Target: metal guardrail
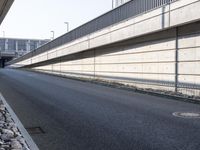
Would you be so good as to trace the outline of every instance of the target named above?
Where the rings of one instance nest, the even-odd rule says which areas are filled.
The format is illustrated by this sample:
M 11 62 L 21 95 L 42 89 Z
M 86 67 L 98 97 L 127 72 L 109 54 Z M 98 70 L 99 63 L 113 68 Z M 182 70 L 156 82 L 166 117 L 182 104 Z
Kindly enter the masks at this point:
M 138 15 L 149 11 L 162 6 L 170 3 L 177 0 L 132 0 L 112 10 L 90 21 L 71 31 L 46 44 L 35 50 L 21 57 L 10 62 L 9 63 L 9 64 L 13 64 L 32 57 L 47 51 L 49 50 L 65 44 L 72 41 L 92 33 L 102 29 L 120 22 L 127 19 L 134 17 Z

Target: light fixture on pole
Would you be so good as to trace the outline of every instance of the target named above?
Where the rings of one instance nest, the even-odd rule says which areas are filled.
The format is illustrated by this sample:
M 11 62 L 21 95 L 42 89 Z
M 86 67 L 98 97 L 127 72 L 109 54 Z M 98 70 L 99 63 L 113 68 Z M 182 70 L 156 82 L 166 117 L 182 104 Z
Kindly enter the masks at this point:
M 5 31 L 3 31 L 3 38 L 5 38 Z
M 54 39 L 55 33 L 54 31 L 51 31 L 52 35 L 52 41 Z
M 67 32 L 69 32 L 69 22 L 64 22 L 67 26 Z
M 114 9 L 114 0 L 112 0 L 112 9 Z

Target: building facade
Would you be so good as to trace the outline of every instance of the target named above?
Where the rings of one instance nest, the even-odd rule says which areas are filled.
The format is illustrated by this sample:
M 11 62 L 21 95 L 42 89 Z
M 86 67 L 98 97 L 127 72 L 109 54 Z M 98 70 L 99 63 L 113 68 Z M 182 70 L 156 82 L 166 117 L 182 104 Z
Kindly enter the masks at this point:
M 15 57 L 19 57 L 35 49 L 36 49 L 41 46 L 48 42 L 49 42 L 49 40 L 45 40 L 31 39 L 22 39 L 6 38 L 0 38 L 0 52 L 3 53 L 11 54 L 11 53 L 13 54 L 14 52 L 15 56 Z

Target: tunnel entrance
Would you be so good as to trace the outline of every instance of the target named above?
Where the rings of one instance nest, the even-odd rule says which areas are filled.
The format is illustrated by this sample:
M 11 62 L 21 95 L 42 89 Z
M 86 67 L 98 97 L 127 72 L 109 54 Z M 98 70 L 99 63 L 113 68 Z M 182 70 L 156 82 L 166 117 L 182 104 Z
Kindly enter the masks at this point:
M 0 59 L 0 68 L 4 68 L 5 66 L 5 60 L 4 59 Z
M 0 68 L 4 68 L 6 63 L 7 62 L 13 59 L 11 58 L 13 57 L 3 57 L 1 58 L 0 59 Z

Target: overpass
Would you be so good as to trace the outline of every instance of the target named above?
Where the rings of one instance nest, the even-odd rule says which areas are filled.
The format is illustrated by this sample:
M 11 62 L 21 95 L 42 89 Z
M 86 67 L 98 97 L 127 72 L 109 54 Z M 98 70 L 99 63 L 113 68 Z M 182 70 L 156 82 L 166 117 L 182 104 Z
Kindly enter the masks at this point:
M 15 0 L 1 0 L 0 3 L 0 26 L 3 21 L 6 15 L 14 1 Z M 0 68 L 2 67 L 2 63 L 3 65 L 5 61 L 7 61 L 11 60 L 12 57 L 13 59 L 14 54 L 12 53 L 7 54 L 3 53 L 0 51 Z M 5 57 L 6 54 L 6 59 L 1 59 Z
M 14 52 L 4 52 L 0 51 L 0 68 L 4 68 L 5 67 L 5 63 L 11 60 L 15 57 L 16 57 L 16 53 Z
M 200 0 L 133 0 L 113 10 L 102 15 L 62 36 L 35 50 L 23 56 L 8 63 L 9 67 L 20 68 L 27 68 L 48 73 L 60 75 L 106 80 L 135 86 L 139 88 L 161 90 L 195 96 L 200 96 L 200 27 Z
M 29 52 L 43 45 L 48 42 L 49 42 L 49 40 L 35 39 L 29 39 L 11 38 L 0 38 L 0 67 L 4 67 L 5 63 L 13 59 L 13 58 L 17 58 L 24 55 Z
M 9 10 L 11 6 L 14 1 L 15 0 L 1 0 L 0 3 L 0 24 L 1 24 L 6 15 Z

